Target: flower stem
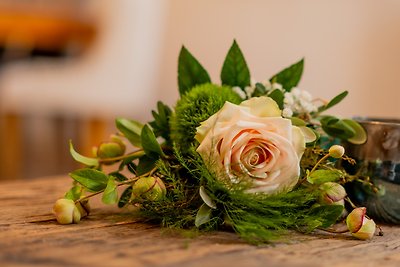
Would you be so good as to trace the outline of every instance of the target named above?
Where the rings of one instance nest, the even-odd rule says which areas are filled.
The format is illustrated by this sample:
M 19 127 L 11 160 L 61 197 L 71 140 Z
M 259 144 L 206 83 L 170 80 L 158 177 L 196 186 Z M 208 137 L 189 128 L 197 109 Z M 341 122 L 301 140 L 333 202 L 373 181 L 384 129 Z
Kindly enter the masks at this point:
M 124 185 L 129 184 L 143 177 L 145 177 L 151 175 L 155 172 L 157 168 L 153 168 L 152 170 L 146 173 L 139 176 L 134 177 L 129 179 L 128 180 L 117 183 L 117 187 Z M 82 201 L 86 199 L 88 199 L 99 194 L 103 193 L 105 189 L 103 189 L 101 190 L 82 197 L 75 201 L 75 204 Z
M 144 155 L 145 155 L 145 153 L 143 149 L 142 149 L 135 151 L 121 156 L 109 158 L 98 159 L 100 163 L 111 162 L 122 160 L 126 158 L 133 157 L 138 158 Z

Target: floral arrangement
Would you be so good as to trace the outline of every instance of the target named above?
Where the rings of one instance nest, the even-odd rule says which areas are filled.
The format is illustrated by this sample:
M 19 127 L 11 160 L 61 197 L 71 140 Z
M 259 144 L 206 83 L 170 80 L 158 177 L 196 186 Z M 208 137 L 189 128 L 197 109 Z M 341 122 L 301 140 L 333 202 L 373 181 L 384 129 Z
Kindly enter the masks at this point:
M 224 229 L 233 230 L 248 242 L 257 244 L 271 241 L 289 230 L 309 233 L 316 229 L 332 231 L 332 225 L 345 219 L 350 233 L 356 238 L 369 239 L 374 235 L 376 228 L 374 221 L 366 216 L 366 208 L 354 206 L 346 193 L 345 184 L 356 180 L 375 188 L 368 179 L 348 174 L 341 166 L 340 161 L 353 162 L 339 144 L 343 141 L 360 144 L 366 141 L 366 134 L 363 128 L 355 121 L 324 114 L 326 110 L 339 103 L 349 92 L 344 91 L 329 101 L 314 99 L 307 91 L 296 88 L 302 75 L 304 60 L 299 61 L 263 82 L 251 83 L 250 72 L 239 46 L 234 41 L 223 63 L 221 74 L 222 85 L 212 84 L 207 72 L 185 47 L 181 49 L 178 65 L 178 81 L 180 98 L 173 109 L 159 101 L 152 113 L 154 119 L 146 124 L 123 118 L 116 119 L 117 134 L 94 148 L 94 157 L 87 157 L 76 152 L 71 142 L 70 149 L 72 157 L 86 166 L 70 173 L 74 185 L 63 198 L 56 201 L 53 211 L 59 223 L 64 224 L 76 223 L 89 214 L 89 198 L 101 194 L 104 204 L 116 204 L 121 208 L 130 205 L 135 206 L 134 213 L 150 222 L 160 223 L 164 227 L 199 229 L 206 231 Z M 126 153 L 126 142 L 130 143 L 137 149 Z M 107 171 L 111 166 L 115 166 L 115 171 Z

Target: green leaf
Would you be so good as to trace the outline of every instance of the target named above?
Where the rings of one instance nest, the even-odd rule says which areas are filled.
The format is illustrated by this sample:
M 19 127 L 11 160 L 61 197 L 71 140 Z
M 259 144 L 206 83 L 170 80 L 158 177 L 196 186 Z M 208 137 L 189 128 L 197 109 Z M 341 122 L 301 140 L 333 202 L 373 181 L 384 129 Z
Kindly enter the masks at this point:
M 147 156 L 144 156 L 139 159 L 139 163 L 137 166 L 136 171 L 138 176 L 142 175 L 152 170 L 156 165 L 156 163 L 157 159 L 151 158 Z
M 157 104 L 157 111 L 152 110 L 152 114 L 154 118 L 154 120 L 148 124 L 150 124 L 150 125 L 153 129 L 155 136 L 159 136 L 163 137 L 168 143 L 170 140 L 170 126 L 169 121 L 172 114 L 172 112 L 170 108 L 166 105 L 159 101 Z
M 321 219 L 320 220 L 320 226 L 318 227 L 327 228 L 331 226 L 336 223 L 336 222 L 341 215 L 343 211 L 344 207 L 341 205 L 323 205 L 314 207 L 310 210 L 310 214 L 315 215 L 319 215 Z
M 121 171 L 125 166 L 130 164 L 134 160 L 139 158 L 145 155 L 145 152 L 143 151 L 138 151 L 132 154 L 132 155 L 127 157 L 122 160 L 119 166 L 118 170 Z
M 340 102 L 348 95 L 348 91 L 344 91 L 335 97 L 327 104 L 318 108 L 318 112 L 320 113 L 334 106 Z
M 67 193 L 66 191 L 65 197 L 66 199 L 70 199 L 74 201 L 78 200 L 81 197 L 82 193 L 82 188 L 79 184 L 75 184 Z
M 115 172 L 112 172 L 107 175 L 112 176 L 116 179 L 115 180 L 120 182 L 128 180 L 128 178 L 124 175 L 121 173 L 117 171 L 113 171 Z
M 197 85 L 211 82 L 211 80 L 208 73 L 191 53 L 183 46 L 182 47 L 179 55 L 178 62 L 178 82 L 179 92 L 181 96 L 182 96 L 192 88 Z
M 255 85 L 255 89 L 252 95 L 252 97 L 257 97 L 265 95 L 267 91 L 266 87 L 261 83 L 256 83 Z
M 92 158 L 84 156 L 78 153 L 74 148 L 71 139 L 69 142 L 70 153 L 73 158 L 78 162 L 83 164 L 87 166 L 93 167 L 97 167 L 99 164 L 99 162 L 97 158 Z
M 307 125 L 305 121 L 297 117 L 290 117 L 290 119 L 292 123 L 292 125 L 297 126 L 305 126 Z
M 210 221 L 211 217 L 211 214 L 212 210 L 208 205 L 204 204 L 202 204 L 202 205 L 198 211 L 195 220 L 195 225 L 196 227 L 200 227 L 201 225 L 206 223 Z
M 112 176 L 110 176 L 106 187 L 103 193 L 102 198 L 102 202 L 105 204 L 114 204 L 118 202 L 118 194 L 116 188 L 117 190 L 117 183 L 115 182 L 115 178 Z
M 132 194 L 132 186 L 130 186 L 126 188 L 121 195 L 121 196 L 118 202 L 118 207 L 121 208 L 127 205 L 129 202 L 131 198 Z
M 244 89 L 245 87 L 250 85 L 250 72 L 248 68 L 247 64 L 241 51 L 239 47 L 235 41 L 234 41 L 225 59 L 221 72 L 221 80 L 223 85 L 235 86 L 239 86 L 240 88 Z
M 158 158 L 158 156 L 163 156 L 164 154 L 159 143 L 158 142 L 155 136 L 155 135 L 148 125 L 145 125 L 142 130 L 141 136 L 141 140 L 142 146 L 147 156 L 153 158 Z
M 355 136 L 355 130 L 345 122 L 344 121 L 332 116 L 325 116 L 320 120 L 322 129 L 329 135 L 335 137 L 345 140 L 346 140 L 354 136 Z
M 274 90 L 267 95 L 274 100 L 278 105 L 281 110 L 283 109 L 284 103 L 284 94 L 281 90 L 277 89 Z
M 117 129 L 122 132 L 127 139 L 128 139 L 131 144 L 137 147 L 142 147 L 141 142 L 141 134 L 143 126 L 144 125 L 137 121 L 121 118 L 117 118 L 115 121 Z
M 359 145 L 365 143 L 367 140 L 367 134 L 364 128 L 357 122 L 353 120 L 349 119 L 343 119 L 342 121 L 354 130 L 355 134 L 350 138 L 347 139 L 348 142 Z
M 303 70 L 304 64 L 304 59 L 301 59 L 301 60 L 285 69 L 280 72 L 272 77 L 270 80 L 271 83 L 277 83 L 281 84 L 284 89 L 286 89 L 286 91 L 290 92 L 293 87 L 297 86 L 301 78 Z
M 210 198 L 206 192 L 204 187 L 202 185 L 199 190 L 199 192 L 200 196 L 206 205 L 213 209 L 216 209 L 217 207 L 214 201 Z
M 108 178 L 107 175 L 100 171 L 94 169 L 84 168 L 85 169 L 80 169 L 76 170 L 69 174 L 72 179 L 73 179 L 89 190 L 89 191 L 96 192 L 100 191 L 106 188 L 108 182 Z
M 322 184 L 328 182 L 334 182 L 338 181 L 342 176 L 343 178 L 343 173 L 338 170 L 329 170 L 319 169 L 321 170 L 316 170 L 309 174 L 307 178 L 307 181 L 312 184 Z

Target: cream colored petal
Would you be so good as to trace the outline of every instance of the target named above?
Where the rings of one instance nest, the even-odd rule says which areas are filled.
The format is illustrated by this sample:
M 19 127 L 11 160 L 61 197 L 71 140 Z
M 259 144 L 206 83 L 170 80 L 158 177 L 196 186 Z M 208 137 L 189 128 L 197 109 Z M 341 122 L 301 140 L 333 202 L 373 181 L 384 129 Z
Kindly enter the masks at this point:
M 240 105 L 241 106 L 250 108 L 250 113 L 256 116 L 265 117 L 281 117 L 281 110 L 280 110 L 278 105 L 273 99 L 269 97 L 262 96 L 260 97 L 254 97 L 242 102 Z

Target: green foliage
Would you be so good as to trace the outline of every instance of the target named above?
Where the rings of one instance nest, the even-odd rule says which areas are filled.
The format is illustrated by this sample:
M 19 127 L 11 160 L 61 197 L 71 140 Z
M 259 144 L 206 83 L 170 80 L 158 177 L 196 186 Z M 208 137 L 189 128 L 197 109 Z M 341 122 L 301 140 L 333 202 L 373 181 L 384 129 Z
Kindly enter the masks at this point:
M 118 202 L 118 194 L 116 188 L 117 190 L 117 184 L 114 177 L 110 176 L 106 187 L 104 190 L 102 197 L 102 202 L 106 204 L 114 204 Z
M 195 225 L 196 227 L 200 227 L 202 225 L 209 222 L 211 220 L 211 216 L 212 210 L 209 206 L 204 203 L 204 204 L 201 205 L 196 215 L 195 221 Z
M 242 100 L 236 93 L 232 91 L 230 87 L 211 84 L 206 84 L 195 87 L 178 101 L 175 109 L 175 113 L 171 118 L 171 138 L 180 148 L 185 150 L 195 143 L 194 137 L 196 132 L 196 127 L 200 126 L 200 123 L 208 119 L 212 115 L 219 111 L 226 101 L 237 104 L 239 104 Z
M 312 184 L 322 184 L 328 182 L 336 182 L 340 180 L 340 178 L 344 178 L 344 173 L 336 169 L 331 169 L 333 170 L 327 169 L 319 169 L 312 172 L 312 173 L 307 176 L 307 181 Z
M 282 85 L 284 89 L 286 89 L 289 93 L 293 87 L 297 86 L 301 78 L 303 72 L 304 64 L 304 59 L 301 59 L 300 61 L 286 68 L 277 74 L 273 76 L 270 80 L 271 83 L 278 83 Z
M 119 201 L 118 202 L 118 207 L 121 208 L 127 205 L 129 202 L 132 196 L 132 186 L 128 186 L 123 192 L 120 197 Z
M 283 109 L 284 105 L 284 94 L 281 90 L 277 89 L 274 90 L 267 95 L 274 100 L 278 105 L 281 110 Z
M 234 41 L 225 59 L 221 72 L 221 80 L 223 85 L 238 86 L 243 89 L 250 84 L 250 72 L 248 68 L 247 64 L 241 51 L 236 41 Z
M 74 184 L 72 188 L 68 191 L 66 193 L 64 197 L 67 199 L 73 200 L 74 201 L 78 200 L 81 196 L 82 194 L 82 186 L 81 186 L 74 181 Z
M 102 172 L 94 169 L 84 168 L 85 169 L 80 169 L 76 170 L 69 174 L 71 178 L 72 178 L 79 183 L 84 187 L 90 191 L 97 192 L 102 190 L 106 188 L 108 181 L 108 176 Z
M 69 142 L 70 153 L 73 158 L 78 162 L 90 167 L 97 167 L 99 164 L 99 162 L 97 158 L 92 158 L 84 156 L 75 151 L 71 139 Z
M 170 143 L 170 132 L 169 121 L 172 114 L 172 112 L 170 108 L 166 105 L 159 101 L 157 104 L 157 111 L 152 110 L 152 114 L 154 118 L 154 120 L 148 124 L 153 128 L 153 130 L 156 137 L 162 136 L 165 139 L 167 143 Z
M 333 116 L 323 116 L 321 120 L 320 119 L 322 129 L 329 135 L 335 137 L 345 140 L 346 140 L 354 136 L 355 136 L 355 130 L 347 123 L 340 119 Z
M 190 91 L 194 86 L 212 82 L 206 70 L 202 66 L 184 46 L 182 46 L 179 56 L 178 63 L 178 80 L 179 92 L 182 97 L 186 92 Z
M 322 106 L 318 108 L 318 112 L 320 113 L 334 106 L 339 103 L 348 95 L 348 91 L 345 91 L 336 96 L 325 105 Z
M 128 139 L 131 144 L 135 146 L 140 148 L 141 146 L 141 133 L 143 126 L 142 124 L 136 121 L 122 118 L 117 118 L 115 121 L 117 129 Z
M 150 158 L 158 159 L 159 156 L 163 156 L 164 154 L 162 150 L 160 145 L 157 140 L 154 133 L 148 125 L 145 125 L 142 130 L 141 135 L 141 144 L 147 156 Z

